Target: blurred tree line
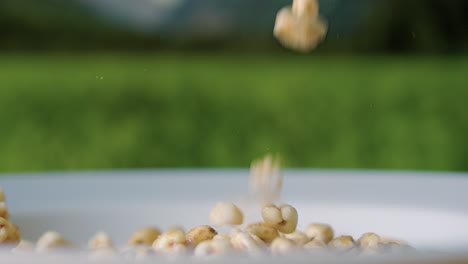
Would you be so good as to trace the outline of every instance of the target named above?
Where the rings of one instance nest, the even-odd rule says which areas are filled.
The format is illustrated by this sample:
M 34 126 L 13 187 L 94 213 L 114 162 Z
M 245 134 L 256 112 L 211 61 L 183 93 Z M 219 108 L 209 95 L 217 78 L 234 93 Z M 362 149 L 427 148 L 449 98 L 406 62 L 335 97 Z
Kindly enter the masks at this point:
M 246 13 L 239 7 L 239 13 L 244 13 L 240 26 L 237 30 L 223 34 L 198 34 L 191 32 L 175 35 L 163 30 L 149 31 L 137 31 L 104 17 L 92 8 L 76 1 L 51 0 L 1 0 L 0 5 L 0 50 L 73 50 L 77 49 L 116 50 L 148 50 L 171 49 L 195 50 L 210 49 L 258 51 L 272 52 L 280 50 L 271 35 L 275 11 L 287 1 L 273 3 L 269 0 L 258 0 L 253 4 L 249 1 L 253 12 Z M 468 50 L 468 15 L 468 1 L 464 0 L 382 0 L 378 1 L 368 0 L 357 0 L 355 1 L 345 1 L 340 11 L 325 14 L 330 22 L 330 30 L 326 45 L 320 47 L 320 52 L 335 52 L 406 53 L 462 53 Z M 354 17 L 348 13 L 355 12 L 349 6 L 360 2 L 362 7 L 372 6 L 360 21 L 358 26 L 350 33 L 344 33 L 334 27 L 335 22 L 343 24 L 356 22 Z M 268 5 L 268 11 L 261 25 L 255 30 L 249 27 L 249 21 L 259 19 L 254 8 L 263 8 Z M 191 12 L 188 8 L 181 13 Z M 187 7 L 194 2 L 188 2 Z M 343 21 L 344 17 L 350 21 Z

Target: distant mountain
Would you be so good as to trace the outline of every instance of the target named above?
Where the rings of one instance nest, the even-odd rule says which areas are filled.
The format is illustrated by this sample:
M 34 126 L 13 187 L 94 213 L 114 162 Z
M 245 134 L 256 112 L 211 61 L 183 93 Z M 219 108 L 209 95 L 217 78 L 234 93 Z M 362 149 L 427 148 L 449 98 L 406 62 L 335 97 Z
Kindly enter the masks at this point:
M 9 25 L 20 23 L 27 27 L 43 29 L 67 26 L 73 28 L 93 31 L 93 27 L 112 27 L 117 29 L 153 33 L 161 32 L 165 33 L 182 34 L 186 33 L 207 35 L 231 34 L 235 32 L 252 32 L 256 33 L 271 32 L 277 11 L 282 7 L 291 4 L 291 0 L 152 0 L 46 0 L 0 0 L 0 22 Z M 333 16 L 333 22 L 337 25 L 349 25 L 359 20 L 360 14 L 363 6 L 372 6 L 372 0 L 321 0 L 322 11 L 327 16 Z
M 0 49 L 65 49 L 70 48 L 85 49 L 90 48 L 113 49 L 157 49 L 161 47 L 177 48 L 182 47 L 197 48 L 229 46 L 250 49 L 264 50 L 266 46 L 275 48 L 272 33 L 276 13 L 281 7 L 291 4 L 291 0 L 0 0 Z M 323 49 L 346 51 L 353 50 L 361 52 L 384 51 L 403 51 L 440 52 L 451 53 L 467 50 L 466 13 L 468 1 L 464 0 L 442 1 L 438 0 L 320 0 L 321 14 L 326 17 L 329 23 L 329 32 Z
M 20 25 L 24 28 L 35 28 L 38 30 L 50 28 L 50 29 L 59 28 L 66 26 L 78 29 L 79 28 L 85 28 L 93 24 L 97 26 L 103 24 L 103 22 L 92 9 L 82 5 L 75 1 L 51 0 L 43 0 L 39 1 L 33 0 L 0 0 L 0 23 L 2 29 L 5 30 L 10 27 L 15 27 Z
M 163 30 L 175 32 L 189 32 L 208 33 L 213 30 L 218 33 L 223 32 L 227 33 L 238 32 L 270 33 L 273 27 L 277 11 L 284 6 L 291 4 L 291 0 L 277 0 L 275 1 L 267 0 L 188 0 L 181 5 L 174 12 L 164 24 Z M 363 16 L 363 12 L 376 5 L 374 0 L 355 0 L 351 1 L 343 0 L 321 0 L 321 13 L 327 17 L 334 17 L 333 25 L 337 31 L 347 31 L 351 30 L 350 26 L 355 25 L 360 21 Z
M 185 0 L 105 0 L 74 0 L 94 9 L 102 16 L 107 18 L 120 26 L 143 32 L 152 32 L 157 31 L 166 20 L 173 15 L 173 10 L 184 4 Z
M 277 11 L 284 6 L 292 4 L 290 0 L 173 0 L 77 0 L 95 9 L 102 15 L 121 26 L 125 26 L 135 30 L 150 32 L 159 32 L 175 34 L 186 34 L 215 35 L 248 32 L 260 33 L 271 32 Z M 321 0 L 321 13 L 328 17 L 332 16 L 334 29 L 338 31 L 347 30 L 352 26 L 359 22 L 364 10 L 368 9 L 375 5 L 373 0 Z

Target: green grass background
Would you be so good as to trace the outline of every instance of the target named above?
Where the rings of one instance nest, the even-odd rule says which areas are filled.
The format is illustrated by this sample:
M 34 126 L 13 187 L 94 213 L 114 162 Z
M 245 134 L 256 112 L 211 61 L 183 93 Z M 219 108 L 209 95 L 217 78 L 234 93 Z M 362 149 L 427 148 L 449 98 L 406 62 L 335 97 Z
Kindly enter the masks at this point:
M 208 54 L 132 54 L 96 54 L 0 55 L 0 172 L 124 168 L 177 167 L 247 167 L 252 159 L 268 152 L 280 152 L 287 166 L 325 168 L 367 168 L 468 171 L 468 58 L 366 57 L 266 56 Z

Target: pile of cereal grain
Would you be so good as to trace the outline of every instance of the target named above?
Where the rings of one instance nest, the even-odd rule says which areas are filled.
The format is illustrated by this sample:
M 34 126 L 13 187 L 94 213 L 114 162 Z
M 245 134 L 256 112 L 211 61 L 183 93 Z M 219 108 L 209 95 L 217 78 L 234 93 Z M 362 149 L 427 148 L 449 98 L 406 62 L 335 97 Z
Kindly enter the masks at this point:
M 9 214 L 5 196 L 2 188 L 0 186 L 0 244 L 14 244 L 20 241 L 21 236 L 18 227 L 11 222 L 9 220 Z
M 180 228 L 172 228 L 163 232 L 154 227 L 146 227 L 136 231 L 129 238 L 127 244 L 122 247 L 116 247 L 108 233 L 99 232 L 89 240 L 87 252 L 89 259 L 94 261 L 114 259 L 123 259 L 132 261 L 145 260 L 150 260 L 155 257 L 193 256 L 197 258 L 209 258 L 234 254 L 253 255 L 279 255 L 333 253 L 359 255 L 378 254 L 406 250 L 410 246 L 400 241 L 384 238 L 374 233 L 366 233 L 356 240 L 352 237 L 347 235 L 336 236 L 331 226 L 323 223 L 311 223 L 304 231 L 297 230 L 299 216 L 297 211 L 291 204 L 277 204 L 282 183 L 282 178 L 278 159 L 268 156 L 252 163 L 250 183 L 250 188 L 255 194 L 261 206 L 261 221 L 247 224 L 242 228 L 244 218 L 242 210 L 232 202 L 219 202 L 214 205 L 209 216 L 211 226 L 205 225 L 192 228 L 186 232 Z M 12 254 L 47 254 L 65 250 L 77 251 L 81 249 L 55 231 L 48 231 L 41 236 L 35 245 L 27 240 L 20 240 L 18 228 L 9 222 L 3 192 L 0 192 L 0 198 L 2 207 L 0 222 L 0 243 L 6 243 L 13 246 Z M 231 227 L 231 231 L 224 234 L 218 233 L 216 228 Z

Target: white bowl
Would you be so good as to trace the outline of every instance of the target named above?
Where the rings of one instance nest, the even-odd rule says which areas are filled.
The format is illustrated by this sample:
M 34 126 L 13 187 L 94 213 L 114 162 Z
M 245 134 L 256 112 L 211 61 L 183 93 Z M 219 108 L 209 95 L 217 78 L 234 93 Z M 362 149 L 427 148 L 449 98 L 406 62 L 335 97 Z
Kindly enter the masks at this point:
M 117 171 L 7 175 L 0 177 L 0 184 L 5 191 L 9 208 L 14 222 L 19 225 L 25 238 L 35 240 L 46 230 L 60 231 L 67 238 L 83 245 L 96 232 L 102 230 L 111 234 L 117 244 L 123 244 L 133 231 L 144 226 L 153 225 L 164 229 L 177 224 L 187 228 L 208 223 L 209 210 L 219 200 L 235 201 L 244 211 L 248 222 L 261 221 L 259 207 L 248 198 L 248 170 L 140 170 L 136 171 Z M 299 228 L 303 230 L 310 222 L 324 222 L 332 225 L 337 234 L 348 234 L 357 238 L 364 232 L 375 232 L 382 235 L 404 240 L 417 249 L 462 254 L 468 251 L 468 174 L 364 171 L 290 170 L 286 170 L 284 177 L 282 200 L 295 206 L 299 213 Z

